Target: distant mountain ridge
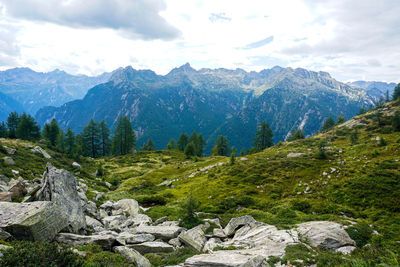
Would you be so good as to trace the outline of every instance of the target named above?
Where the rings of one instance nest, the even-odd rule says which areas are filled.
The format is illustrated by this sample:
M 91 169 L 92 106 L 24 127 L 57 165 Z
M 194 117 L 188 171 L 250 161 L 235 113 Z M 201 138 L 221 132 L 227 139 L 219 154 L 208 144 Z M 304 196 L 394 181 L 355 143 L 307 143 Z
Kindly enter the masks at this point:
M 46 106 L 59 106 L 69 101 L 84 97 L 88 90 L 94 86 L 106 82 L 113 73 L 104 73 L 98 76 L 92 77 L 84 75 L 72 75 L 57 69 L 51 72 L 44 73 L 34 71 L 28 68 L 15 68 L 4 71 L 0 71 L 0 92 L 18 101 L 25 111 L 34 115 L 39 108 Z
M 397 84 L 392 82 L 391 83 L 375 81 L 354 81 L 356 82 L 351 82 L 347 84 L 355 88 L 361 88 L 365 90 L 367 94 L 374 98 L 375 101 L 382 97 L 386 97 L 386 93 L 388 92 L 390 98 L 392 96 L 394 89 L 395 88 Z
M 65 104 L 60 107 L 45 107 L 37 112 L 36 117 L 41 125 L 55 118 L 64 129 L 68 127 L 79 133 L 92 117 L 98 121 L 105 119 L 110 127 L 114 128 L 119 115 L 125 115 L 129 117 L 138 136 L 139 146 L 149 138 L 154 140 L 157 148 L 164 148 L 170 138 L 176 138 L 183 132 L 190 133 L 194 130 L 203 133 L 208 142 L 207 152 L 211 149 L 217 135 L 224 134 L 231 140 L 231 144 L 239 149 L 250 147 L 258 123 L 264 120 L 271 124 L 275 141 L 284 140 L 293 129 L 302 128 L 308 136 L 319 130 L 324 119 L 330 116 L 336 117 L 341 114 L 348 118 L 356 114 L 361 107 L 373 104 L 374 100 L 361 88 L 355 88 L 335 80 L 327 72 L 315 72 L 299 68 L 297 69 L 276 67 L 258 72 L 247 72 L 241 69 L 232 70 L 224 69 L 205 69 L 195 70 L 188 63 L 172 70 L 166 75 L 158 75 L 150 70 L 136 70 L 131 67 L 121 68 L 113 73 L 108 82 L 92 87 L 82 100 L 76 100 Z

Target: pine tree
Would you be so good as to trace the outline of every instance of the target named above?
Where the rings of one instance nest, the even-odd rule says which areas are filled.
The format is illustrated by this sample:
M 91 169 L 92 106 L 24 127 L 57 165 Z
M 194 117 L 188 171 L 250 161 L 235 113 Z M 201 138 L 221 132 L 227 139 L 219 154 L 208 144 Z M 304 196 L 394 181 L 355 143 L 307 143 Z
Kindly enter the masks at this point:
M 172 138 L 168 143 L 167 145 L 167 149 L 170 150 L 175 149 L 176 147 L 176 143 L 175 139 Z
M 230 164 L 233 165 L 235 164 L 236 155 L 237 151 L 235 147 L 233 147 L 232 150 L 230 157 Z
M 328 130 L 334 127 L 335 123 L 333 118 L 331 117 L 330 117 L 326 119 L 323 124 L 321 131 L 323 131 L 323 132 Z
M 23 140 L 36 140 L 40 138 L 40 128 L 37 124 L 33 117 L 24 113 L 23 113 L 21 117 L 19 119 L 16 130 L 16 137 Z
M 56 145 L 57 137 L 61 129 L 59 127 L 56 120 L 54 119 L 53 118 L 49 125 L 46 123 L 44 127 L 42 135 L 45 138 L 49 141 L 51 146 L 55 147 Z
M 366 108 L 362 107 L 359 111 L 357 115 L 361 115 L 366 113 L 367 112 Z
M 187 157 L 190 157 L 195 156 L 196 152 L 195 149 L 196 151 L 195 144 L 193 142 L 189 142 L 186 147 L 184 152 Z
M 392 118 L 392 127 L 393 127 L 395 131 L 400 131 L 400 112 L 398 111 L 397 110 Z
M 345 119 L 343 115 L 341 114 L 340 114 L 337 119 L 336 125 L 337 125 L 341 124 L 345 122 Z
M 185 133 L 183 133 L 179 138 L 177 144 L 177 146 L 180 151 L 184 151 L 188 143 L 189 138 L 187 134 Z
M 211 156 L 218 156 L 218 149 L 217 145 L 214 145 L 213 150 L 212 148 Z
M 65 136 L 63 131 L 61 130 L 60 130 L 58 135 L 57 138 L 56 143 L 56 147 L 57 151 L 61 152 L 62 153 L 66 152 L 65 151 Z
M 0 138 L 4 138 L 8 136 L 7 127 L 5 123 L 6 122 L 0 122 Z
M 118 120 L 117 124 L 112 141 L 112 150 L 114 154 L 126 154 L 130 153 L 132 149 L 136 148 L 136 136 L 134 131 L 133 131 L 131 123 L 128 117 L 124 116 L 124 117 L 120 116 Z
M 400 82 L 394 89 L 393 95 L 392 98 L 393 101 L 399 99 L 400 97 Z
M 272 141 L 273 134 L 272 130 L 270 128 L 269 124 L 264 121 L 259 124 L 258 129 L 256 133 L 256 137 L 253 140 L 255 141 L 254 145 L 258 151 L 261 151 L 268 147 L 272 146 L 273 144 L 273 139 Z
M 94 158 L 98 157 L 101 153 L 101 145 L 100 140 L 101 142 L 100 132 L 98 124 L 92 119 L 91 119 L 87 126 L 83 129 L 82 135 L 83 147 L 83 151 L 84 155 Z
M 389 102 L 390 101 L 389 92 L 390 91 L 386 90 L 385 98 L 385 102 Z
M 154 149 L 154 143 L 150 137 L 147 142 L 148 143 L 144 143 L 142 147 L 142 150 L 147 151 L 153 151 Z
M 109 154 L 110 150 L 110 131 L 104 119 L 99 125 L 100 134 L 101 152 L 101 153 L 103 157 Z
M 81 134 L 77 134 L 75 138 L 74 158 L 79 159 L 79 156 L 84 155 L 84 144 L 83 138 Z
M 202 134 L 199 134 L 197 138 L 196 150 L 196 154 L 198 157 L 202 157 L 204 152 L 204 148 L 206 144 L 206 142 Z
M 304 139 L 305 138 L 304 131 L 300 129 L 297 129 L 295 132 L 294 129 L 291 133 L 290 137 L 286 140 L 288 141 L 292 141 L 300 139 Z
M 216 155 L 223 156 L 227 156 L 229 153 L 229 143 L 228 139 L 224 136 L 220 135 L 217 139 L 215 143 L 216 151 Z
M 75 153 L 75 139 L 74 132 L 69 128 L 68 128 L 66 133 L 65 134 L 65 151 L 69 157 L 73 157 Z
M 8 117 L 7 120 L 8 134 L 9 132 L 9 138 L 16 138 L 16 133 L 18 122 L 19 124 L 20 117 L 17 112 L 11 112 Z

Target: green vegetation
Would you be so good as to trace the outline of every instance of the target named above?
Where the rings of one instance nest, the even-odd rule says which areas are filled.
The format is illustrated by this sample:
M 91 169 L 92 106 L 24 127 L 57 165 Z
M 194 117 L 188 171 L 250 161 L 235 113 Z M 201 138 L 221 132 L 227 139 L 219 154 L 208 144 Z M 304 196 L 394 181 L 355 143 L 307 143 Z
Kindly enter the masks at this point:
M 254 146 L 256 149 L 256 151 L 261 151 L 268 147 L 271 147 L 273 144 L 273 133 L 269 125 L 269 124 L 264 121 L 258 125 L 258 128 L 256 132 L 256 136 L 254 139 Z

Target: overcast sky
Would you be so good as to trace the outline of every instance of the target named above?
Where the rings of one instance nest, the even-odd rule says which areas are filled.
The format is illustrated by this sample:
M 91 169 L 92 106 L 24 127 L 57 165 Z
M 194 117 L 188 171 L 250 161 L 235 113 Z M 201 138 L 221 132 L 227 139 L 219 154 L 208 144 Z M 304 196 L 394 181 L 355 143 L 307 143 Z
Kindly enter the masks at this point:
M 195 68 L 240 68 L 257 71 L 277 65 L 284 67 L 302 67 L 307 69 L 327 71 L 335 78 L 342 81 L 361 80 L 400 81 L 400 0 L 186 0 L 0 0 L 0 69 L 15 67 L 29 67 L 38 71 L 50 71 L 58 68 L 74 74 L 96 75 L 123 66 L 131 65 L 138 69 L 151 69 L 160 74 L 165 74 L 175 67 L 188 62 Z

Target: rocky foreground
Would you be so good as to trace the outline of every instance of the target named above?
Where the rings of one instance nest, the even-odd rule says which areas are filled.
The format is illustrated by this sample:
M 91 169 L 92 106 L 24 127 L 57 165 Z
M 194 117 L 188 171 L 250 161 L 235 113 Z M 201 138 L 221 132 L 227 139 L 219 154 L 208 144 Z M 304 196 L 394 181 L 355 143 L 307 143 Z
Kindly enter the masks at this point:
M 181 228 L 178 221 L 170 221 L 165 217 L 153 222 L 149 216 L 140 213 L 140 207 L 135 199 L 123 199 L 116 202 L 108 201 L 98 207 L 86 198 L 87 185 L 83 181 L 79 181 L 68 171 L 47 164 L 43 179 L 30 182 L 23 180 L 8 180 L 6 176 L 1 177 L 2 193 L 0 193 L 0 240 L 54 241 L 72 246 L 92 244 L 98 244 L 105 250 L 109 250 L 120 254 L 130 262 L 139 266 L 151 266 L 150 262 L 142 255 L 148 253 L 172 252 L 184 245 L 200 253 L 190 258 L 178 266 L 269 266 L 267 260 L 272 257 L 284 257 L 286 246 L 302 243 L 311 249 L 315 248 L 335 251 L 347 254 L 356 248 L 355 242 L 349 236 L 342 225 L 335 222 L 321 221 L 313 221 L 299 224 L 288 230 L 279 230 L 274 226 L 259 222 L 249 215 L 231 219 L 223 229 L 218 219 L 205 219 L 203 224 L 190 229 Z M 17 197 L 23 197 L 21 203 L 9 202 Z M 7 248 L 3 245 L 0 250 Z M 86 252 L 74 251 L 81 254 Z

